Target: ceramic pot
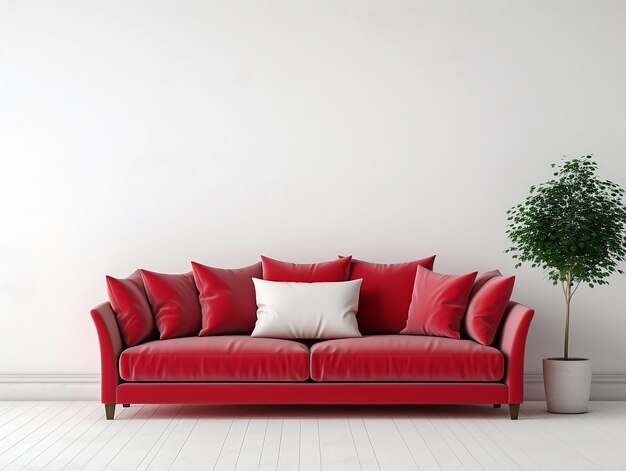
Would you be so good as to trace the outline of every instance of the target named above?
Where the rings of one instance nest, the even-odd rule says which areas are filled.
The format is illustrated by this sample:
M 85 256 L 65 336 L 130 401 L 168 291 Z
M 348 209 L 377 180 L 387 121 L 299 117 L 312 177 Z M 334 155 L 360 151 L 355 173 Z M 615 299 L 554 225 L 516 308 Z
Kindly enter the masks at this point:
M 544 386 L 548 411 L 554 413 L 587 413 L 590 393 L 592 365 L 590 359 L 578 358 L 548 358 L 543 360 L 543 366 Z

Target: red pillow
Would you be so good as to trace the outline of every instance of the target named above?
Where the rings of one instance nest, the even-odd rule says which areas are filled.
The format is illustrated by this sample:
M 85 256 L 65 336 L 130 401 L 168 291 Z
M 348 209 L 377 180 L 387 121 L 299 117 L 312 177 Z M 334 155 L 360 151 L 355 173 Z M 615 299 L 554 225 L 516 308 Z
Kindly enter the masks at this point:
M 262 256 L 263 280 L 283 282 L 333 282 L 348 281 L 351 257 L 347 257 L 332 261 L 312 264 L 299 264 L 284 262 Z
M 125 279 L 118 279 L 110 276 L 106 276 L 108 296 L 124 341 L 126 346 L 134 346 L 152 337 L 156 334 L 155 324 L 151 310 L 147 300 L 142 279 L 140 272 L 137 270 Z
M 372 263 L 353 259 L 350 268 L 350 280 L 363 279 L 360 292 L 359 306 L 357 314 L 359 329 L 362 334 L 396 334 L 405 327 L 416 273 L 417 267 L 422 266 L 431 270 L 436 256 L 432 256 L 421 260 L 403 263 L 387 264 Z
M 464 331 L 472 339 L 484 345 L 490 345 L 492 344 L 512 293 L 515 280 L 514 276 L 505 277 L 501 276 L 495 276 L 488 280 L 474 295 L 469 302 L 467 310 L 463 322 Z
M 418 267 L 406 326 L 399 334 L 405 334 L 439 336 L 460 339 L 459 330 L 462 318 L 468 304 L 469 295 L 476 278 L 477 272 L 460 275 L 446 275 L 435 273 L 423 267 Z
M 255 326 L 257 309 L 255 289 L 252 278 L 262 278 L 262 266 L 260 262 L 250 266 L 238 269 L 225 269 L 215 268 L 192 262 L 193 274 L 199 293 L 199 299 L 202 312 L 202 329 L 198 335 L 203 336 L 221 334 L 251 334 Z
M 162 274 L 140 269 L 149 302 L 152 308 L 157 328 L 160 333 L 160 339 L 163 340 L 172 338 L 198 335 L 202 325 L 202 316 L 197 292 L 192 273 L 180 274 Z
M 470 301 L 477 292 L 490 280 L 495 277 L 502 276 L 501 272 L 498 269 L 486 272 L 485 272 L 478 276 L 475 281 L 471 292 L 469 297 Z

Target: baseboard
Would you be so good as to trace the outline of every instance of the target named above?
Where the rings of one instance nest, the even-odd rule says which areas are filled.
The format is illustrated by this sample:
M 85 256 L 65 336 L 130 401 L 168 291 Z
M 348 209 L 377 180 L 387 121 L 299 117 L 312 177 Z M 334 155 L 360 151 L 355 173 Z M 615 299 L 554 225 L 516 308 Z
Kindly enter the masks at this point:
M 591 388 L 591 400 L 622 400 L 626 400 L 626 374 L 593 374 Z M 525 400 L 545 400 L 543 378 L 543 374 L 526 374 L 524 377 L 524 396 Z
M 100 400 L 100 374 L 0 374 L 0 400 Z
M 96 374 L 0 374 L 0 400 L 100 400 L 100 376 Z M 592 377 L 591 400 L 626 400 L 626 374 L 594 374 Z M 527 374 L 524 378 L 525 400 L 545 400 L 542 374 Z

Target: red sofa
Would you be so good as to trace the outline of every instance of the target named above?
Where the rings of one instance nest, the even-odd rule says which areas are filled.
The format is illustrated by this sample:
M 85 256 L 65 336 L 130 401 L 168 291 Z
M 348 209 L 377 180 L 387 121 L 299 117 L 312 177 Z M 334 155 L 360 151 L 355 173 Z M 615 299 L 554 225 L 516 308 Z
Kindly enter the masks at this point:
M 493 346 L 485 346 L 473 341 L 427 336 L 373 335 L 355 338 L 306 342 L 235 335 L 179 338 L 149 341 L 129 348 L 125 347 L 112 306 L 107 301 L 90 311 L 98 333 L 101 355 L 101 399 L 105 406 L 107 419 L 113 419 L 116 404 L 147 403 L 260 404 L 491 404 L 498 407 L 503 403 L 509 405 L 511 419 L 517 419 L 520 405 L 523 401 L 523 370 L 526 337 L 534 311 L 516 302 L 509 302 Z

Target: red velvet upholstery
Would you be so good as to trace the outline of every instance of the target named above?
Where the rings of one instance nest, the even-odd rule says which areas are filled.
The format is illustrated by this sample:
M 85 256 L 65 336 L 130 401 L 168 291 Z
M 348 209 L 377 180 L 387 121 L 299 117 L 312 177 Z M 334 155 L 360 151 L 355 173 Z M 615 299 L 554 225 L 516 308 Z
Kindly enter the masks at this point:
M 124 350 L 120 359 L 120 376 L 126 381 L 156 381 L 179 382 L 215 381 L 304 381 L 308 379 L 309 349 L 301 343 L 287 340 L 264 338 L 255 338 L 248 336 L 211 336 L 209 337 L 193 337 L 153 341 Z
M 501 322 L 499 331 L 494 342 L 493 346 L 501 351 L 505 358 L 505 370 L 504 381 L 509 388 L 509 403 L 518 404 L 523 402 L 523 379 L 525 348 L 526 341 L 531 321 L 534 315 L 534 310 L 515 302 L 509 302 L 508 306 Z
M 199 292 L 199 299 L 202 311 L 202 328 L 199 332 L 199 336 L 225 334 L 250 334 L 255 327 L 257 306 L 254 286 L 252 278 L 262 278 L 262 267 L 260 262 L 250 266 L 237 269 L 223 269 L 206 266 L 192 261 L 194 279 Z
M 417 268 L 411 303 L 409 308 L 406 326 L 400 333 L 405 334 L 441 336 L 456 339 L 460 338 L 459 330 L 463 316 L 468 304 L 469 295 L 474 283 L 477 272 L 460 275 L 446 275 L 433 272 L 421 266 Z
M 317 343 L 311 347 L 311 378 L 316 381 L 383 381 L 387 382 L 400 381 L 469 381 L 473 382 L 488 381 L 497 381 L 503 378 L 504 366 L 503 354 L 496 349 L 483 346 L 471 340 L 460 340 L 436 337 L 420 336 L 381 335 L 356 338 L 337 339 Z
M 103 403 L 114 403 L 116 400 L 116 388 L 121 381 L 118 370 L 118 360 L 123 349 L 122 338 L 110 303 L 106 302 L 99 305 L 91 310 L 91 316 L 94 322 L 97 332 L 100 347 L 101 361 L 101 399 Z
M 435 255 L 421 260 L 403 263 L 387 264 L 371 263 L 353 259 L 350 268 L 350 280 L 363 279 L 361 287 L 357 319 L 360 332 L 365 335 L 370 334 L 394 334 L 405 328 L 414 284 L 417 266 L 423 266 L 432 271 Z
M 148 298 L 153 311 L 156 325 L 162 340 L 193 335 L 198 335 L 202 325 L 202 316 L 196 286 L 191 272 L 183 274 L 163 274 L 140 269 Z
M 156 337 L 157 332 L 153 316 L 146 295 L 140 271 L 138 269 L 125 279 L 118 279 L 110 276 L 106 276 L 109 300 L 114 312 L 126 346 L 134 346 L 148 339 Z
M 263 274 L 263 280 L 282 282 L 336 282 L 347 281 L 349 275 L 351 256 L 327 262 L 308 264 L 299 264 L 280 261 L 265 256 L 261 256 L 262 260 Z
M 243 383 L 140 383 L 122 383 L 117 390 L 117 403 L 140 403 L 163 404 L 171 403 L 222 404 L 450 404 L 457 403 L 490 404 L 507 402 L 507 385 L 500 383 L 382 383 L 378 382 L 356 383 Z
M 468 337 L 484 345 L 491 345 L 494 339 L 503 315 L 511 296 L 513 289 L 515 280 L 514 276 L 505 277 L 499 276 L 495 276 L 488 280 L 475 294 L 469 302 L 466 313 L 463 319 L 463 329 Z
M 491 279 L 498 276 L 503 276 L 499 270 L 491 270 L 493 271 L 484 272 L 477 276 L 472 289 L 469 297 L 470 301 L 477 292 Z

